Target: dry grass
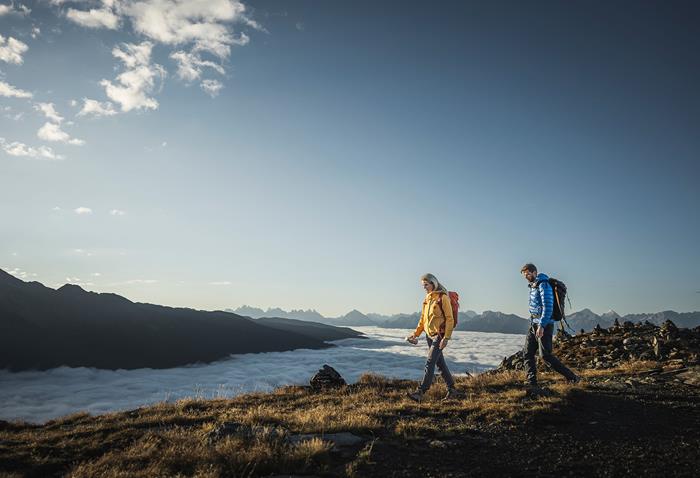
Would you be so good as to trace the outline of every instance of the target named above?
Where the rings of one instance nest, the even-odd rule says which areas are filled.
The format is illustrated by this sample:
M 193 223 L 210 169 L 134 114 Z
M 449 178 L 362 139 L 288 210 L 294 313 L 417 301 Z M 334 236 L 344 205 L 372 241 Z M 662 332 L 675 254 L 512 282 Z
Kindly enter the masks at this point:
M 551 374 L 544 374 L 543 380 L 549 382 L 552 396 L 535 400 L 526 399 L 522 385 L 523 377 L 519 372 L 457 378 L 457 386 L 467 395 L 460 401 L 440 402 L 446 390 L 443 383 L 436 383 L 420 404 L 410 401 L 405 394 L 415 388 L 415 381 L 389 380 L 376 375 L 365 375 L 355 384 L 339 390 L 317 393 L 302 387 L 285 387 L 268 394 L 251 394 L 229 399 L 190 399 L 171 404 L 163 403 L 137 410 L 92 417 L 86 414 L 76 414 L 39 426 L 17 423 L 0 426 L 0 470 L 6 473 L 22 473 L 32 469 L 37 475 L 65 474 L 72 477 L 237 476 L 255 476 L 272 473 L 322 472 L 333 465 L 329 443 L 318 438 L 292 445 L 273 433 L 264 433 L 265 438 L 230 436 L 211 444 L 205 437 L 220 423 L 234 422 L 297 433 L 320 434 L 347 431 L 370 438 L 381 435 L 407 439 L 425 437 L 458 435 L 474 428 L 526 420 L 537 413 L 559 407 L 573 389 L 584 388 L 586 384 L 570 385 Z M 341 468 L 351 477 L 359 465 L 371 461 L 371 445 Z M 605 371 L 584 371 L 587 376 L 633 372 L 652 368 L 648 363 Z

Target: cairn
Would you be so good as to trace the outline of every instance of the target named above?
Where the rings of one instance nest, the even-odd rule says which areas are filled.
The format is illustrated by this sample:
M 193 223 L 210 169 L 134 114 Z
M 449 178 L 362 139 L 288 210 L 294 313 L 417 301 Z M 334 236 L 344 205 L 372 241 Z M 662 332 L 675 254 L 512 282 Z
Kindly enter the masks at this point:
M 346 381 L 342 377 L 335 369 L 326 364 L 324 364 L 322 368 L 310 379 L 310 384 L 313 390 L 319 390 L 327 388 L 337 388 L 346 385 Z

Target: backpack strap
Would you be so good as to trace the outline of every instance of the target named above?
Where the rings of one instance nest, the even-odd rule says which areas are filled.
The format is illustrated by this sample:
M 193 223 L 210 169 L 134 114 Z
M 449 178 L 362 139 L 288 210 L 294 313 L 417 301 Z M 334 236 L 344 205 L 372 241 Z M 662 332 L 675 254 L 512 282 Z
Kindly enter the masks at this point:
M 443 295 L 449 295 L 445 293 L 441 291 L 437 301 L 440 309 L 445 320 L 446 323 L 446 317 L 442 303 L 442 299 Z M 444 325 L 441 329 L 442 333 L 441 335 L 445 333 L 445 327 Z

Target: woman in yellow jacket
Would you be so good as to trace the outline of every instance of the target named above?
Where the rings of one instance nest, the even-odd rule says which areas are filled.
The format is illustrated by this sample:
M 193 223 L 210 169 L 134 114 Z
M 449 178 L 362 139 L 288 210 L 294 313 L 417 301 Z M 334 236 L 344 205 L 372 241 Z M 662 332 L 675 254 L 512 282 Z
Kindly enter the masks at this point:
M 429 349 L 423 378 L 417 390 L 407 395 L 415 401 L 421 401 L 424 395 L 432 384 L 436 366 L 438 367 L 447 386 L 448 390 L 445 400 L 458 397 L 459 393 L 455 388 L 454 380 L 448 368 L 443 355 L 443 349 L 448 345 L 454 326 L 454 321 L 451 302 L 446 289 L 433 274 L 426 274 L 420 278 L 423 286 L 426 291 L 426 296 L 422 306 L 421 316 L 416 331 L 406 339 L 411 343 L 417 344 L 417 339 L 425 329 L 427 342 Z

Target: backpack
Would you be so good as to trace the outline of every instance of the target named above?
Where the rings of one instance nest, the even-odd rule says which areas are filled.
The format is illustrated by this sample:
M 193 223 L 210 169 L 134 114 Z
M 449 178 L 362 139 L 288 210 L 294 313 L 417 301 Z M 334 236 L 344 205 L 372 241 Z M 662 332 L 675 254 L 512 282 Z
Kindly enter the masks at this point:
M 459 294 L 453 291 L 449 291 L 447 294 L 450 299 L 452 309 L 454 322 L 454 329 L 456 329 L 458 322 L 459 298 Z M 442 304 L 442 295 L 445 294 L 444 292 L 440 294 L 440 299 L 438 302 L 438 304 L 442 313 L 443 317 L 446 317 Z
M 548 282 L 552 288 L 554 296 L 554 305 L 552 315 L 552 321 L 558 321 L 565 320 L 565 315 L 564 311 L 565 301 L 567 294 L 567 286 L 562 282 L 553 278 L 549 278 Z M 536 286 L 538 288 L 542 281 L 537 281 Z

